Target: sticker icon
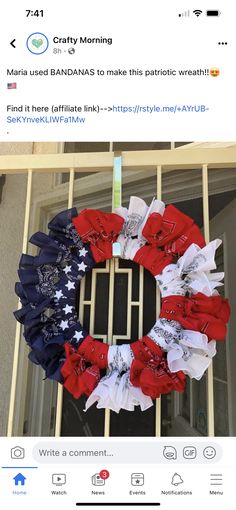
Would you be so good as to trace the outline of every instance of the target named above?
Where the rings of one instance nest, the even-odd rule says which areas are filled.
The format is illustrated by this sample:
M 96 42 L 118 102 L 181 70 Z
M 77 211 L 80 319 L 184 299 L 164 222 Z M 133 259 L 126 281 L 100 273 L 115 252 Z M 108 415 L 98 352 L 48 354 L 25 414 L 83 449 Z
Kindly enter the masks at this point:
M 168 460 L 173 460 L 177 459 L 177 450 L 172 446 L 165 446 L 163 452 L 163 456 Z

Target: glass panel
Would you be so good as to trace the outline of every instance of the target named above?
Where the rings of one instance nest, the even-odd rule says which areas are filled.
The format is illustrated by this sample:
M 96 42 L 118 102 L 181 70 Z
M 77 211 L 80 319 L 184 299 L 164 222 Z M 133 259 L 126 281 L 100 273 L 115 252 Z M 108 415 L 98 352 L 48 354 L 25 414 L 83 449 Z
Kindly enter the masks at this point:
M 85 142 L 81 141 L 79 142 L 66 142 L 64 145 L 64 152 L 67 153 L 75 153 L 79 152 L 83 153 L 100 152 L 105 152 L 109 151 L 109 142 Z
M 207 436 L 207 413 L 206 390 L 206 375 L 199 381 L 193 381 L 193 426 L 202 436 Z
M 227 380 L 227 372 L 226 351 L 226 342 L 223 342 L 219 341 L 216 346 L 217 350 L 217 354 L 214 359 L 213 367 L 214 377 L 218 378 L 224 381 L 225 383 Z M 225 402 L 225 403 L 227 407 L 227 402 Z
M 235 330 L 236 324 L 234 311 L 236 304 L 236 295 L 235 291 L 236 285 L 235 262 L 236 216 L 236 169 L 209 169 L 210 218 L 211 218 L 210 230 L 211 238 L 222 238 L 223 244 L 217 251 L 216 264 L 217 262 L 217 271 L 225 271 L 224 287 L 218 287 L 218 290 L 222 296 L 229 298 L 231 307 L 231 315 L 227 330 L 227 336 L 225 340 L 217 342 L 217 355 L 214 359 L 214 397 L 215 419 L 215 429 L 216 435 L 236 435 L 236 381 L 235 362 L 236 358 L 235 337 Z
M 128 274 L 116 274 L 115 277 L 114 299 L 113 312 L 114 313 L 113 320 L 113 334 L 118 335 L 127 335 L 127 316 L 128 294 Z
M 167 150 L 171 148 L 171 146 L 170 142 L 114 142 L 113 145 L 113 150 L 116 151 L 128 151 L 147 150 Z
M 227 380 L 227 371 L 226 348 L 226 341 L 221 342 L 221 341 L 217 343 L 217 354 L 214 359 L 214 377 L 218 378 L 226 382 Z M 217 250 L 215 260 L 217 268 L 216 269 L 217 272 L 224 272 L 224 248 L 223 243 Z M 225 296 L 224 286 L 217 288 L 220 295 L 223 297 Z M 216 392 L 215 400 L 217 401 L 217 394 Z M 227 401 L 226 399 L 225 404 L 227 408 Z
M 144 285 L 143 308 L 143 334 L 146 335 L 152 328 L 156 321 L 156 283 L 155 279 L 149 272 L 145 270 L 144 273 Z
M 0 174 L 0 204 L 2 200 L 2 196 L 4 185 L 6 181 L 6 175 Z
M 87 397 L 83 396 L 78 400 L 74 399 L 72 395 L 66 390 L 63 391 L 63 406 L 62 425 L 61 436 L 104 436 L 104 411 L 98 409 L 93 405 L 88 411 L 84 412 L 85 404 Z
M 193 142 L 174 142 L 175 148 L 181 147 L 182 146 L 191 144 Z
M 154 407 L 142 412 L 139 407 L 134 410 L 136 411 L 130 412 L 121 410 L 119 414 L 111 412 L 111 436 L 139 436 L 141 437 L 154 436 L 155 432 L 155 416 Z
M 228 397 L 228 390 L 227 386 L 228 385 L 214 379 L 215 408 L 214 406 L 215 418 L 215 432 L 216 436 L 228 436 L 229 434 L 228 405 L 227 407 Z
M 109 287 L 109 274 L 97 274 L 96 281 L 95 312 L 94 334 L 107 334 L 108 324 L 108 309 Z
M 185 419 L 186 419 L 189 424 L 190 422 L 190 388 L 191 380 L 188 378 L 187 377 L 186 384 L 186 388 L 184 393 L 182 394 L 181 394 L 180 398 L 181 416 Z

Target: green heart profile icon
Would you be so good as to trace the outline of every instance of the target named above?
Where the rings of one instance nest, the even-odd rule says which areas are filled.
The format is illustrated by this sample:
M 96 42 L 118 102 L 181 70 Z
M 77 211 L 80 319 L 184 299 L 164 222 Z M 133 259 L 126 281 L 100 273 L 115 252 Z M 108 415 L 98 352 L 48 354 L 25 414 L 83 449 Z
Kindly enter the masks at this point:
M 32 41 L 32 45 L 38 49 L 39 47 L 43 45 L 43 40 L 41 39 L 33 39 Z

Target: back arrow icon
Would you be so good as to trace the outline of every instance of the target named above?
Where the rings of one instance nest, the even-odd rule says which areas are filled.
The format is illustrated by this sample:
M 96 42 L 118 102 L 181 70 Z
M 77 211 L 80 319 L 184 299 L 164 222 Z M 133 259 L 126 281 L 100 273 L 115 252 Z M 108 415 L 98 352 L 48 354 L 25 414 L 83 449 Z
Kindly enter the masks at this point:
M 10 45 L 14 48 L 16 48 L 15 44 L 14 44 L 16 40 L 17 39 L 13 39 L 10 43 Z

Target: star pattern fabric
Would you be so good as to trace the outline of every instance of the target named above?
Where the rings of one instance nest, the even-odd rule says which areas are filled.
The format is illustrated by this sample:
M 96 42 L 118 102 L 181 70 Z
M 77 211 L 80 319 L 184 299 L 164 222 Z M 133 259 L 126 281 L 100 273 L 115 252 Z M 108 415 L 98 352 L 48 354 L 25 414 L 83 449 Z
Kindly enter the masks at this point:
M 59 214 L 49 222 L 49 235 L 39 232 L 33 235 L 30 241 L 41 249 L 35 258 L 28 255 L 21 255 L 19 274 L 21 282 L 16 284 L 16 291 L 22 302 L 22 309 L 15 312 L 16 318 L 24 324 L 24 336 L 31 350 L 29 357 L 34 363 L 39 364 L 44 368 L 47 377 L 63 382 L 60 369 L 63 365 L 65 358 L 64 344 L 68 342 L 77 349 L 80 343 L 89 335 L 78 320 L 75 305 L 75 292 L 83 275 L 94 267 L 95 263 L 89 247 L 82 242 L 72 222 L 73 217 L 77 216 L 77 210 L 73 208 Z
M 219 296 L 216 288 L 222 285 L 223 273 L 210 272 L 216 269 L 215 252 L 221 241 L 215 240 L 206 245 L 199 229 L 192 219 L 173 206 L 154 199 L 150 206 L 137 197 L 131 197 L 128 208 L 118 208 L 114 214 L 88 209 L 78 214 L 75 208 L 61 212 L 48 223 L 49 233 L 36 232 L 29 241 L 40 249 L 35 257 L 22 254 L 18 272 L 20 281 L 15 288 L 23 307 L 15 312 L 16 319 L 24 325 L 24 337 L 30 349 L 29 358 L 33 363 L 41 365 L 47 377 L 57 380 L 77 399 L 83 394 L 88 396 L 85 410 L 97 402 L 97 408 L 107 408 L 119 413 L 121 409 L 133 411 L 137 405 L 144 411 L 153 405 L 151 400 L 172 391 L 184 392 L 186 376 L 199 380 L 209 366 L 216 353 L 216 340 L 224 340 L 230 312 L 228 300 Z M 113 242 L 120 243 L 122 258 L 136 261 L 151 272 L 160 288 L 162 300 L 160 313 L 153 327 L 147 335 L 131 344 L 111 345 L 99 341 L 90 336 L 78 320 L 76 306 L 78 288 L 81 280 L 98 262 L 111 259 Z M 107 375 L 101 378 L 100 370 L 107 369 Z
M 78 264 L 78 271 L 81 272 L 85 272 L 85 271 L 87 267 L 84 263 L 85 262 L 80 262 L 82 263 Z

